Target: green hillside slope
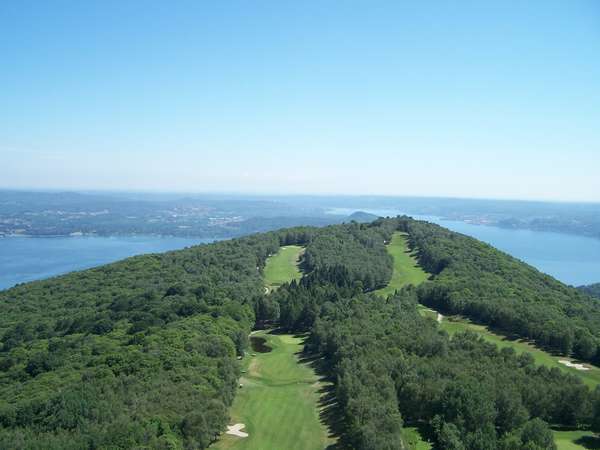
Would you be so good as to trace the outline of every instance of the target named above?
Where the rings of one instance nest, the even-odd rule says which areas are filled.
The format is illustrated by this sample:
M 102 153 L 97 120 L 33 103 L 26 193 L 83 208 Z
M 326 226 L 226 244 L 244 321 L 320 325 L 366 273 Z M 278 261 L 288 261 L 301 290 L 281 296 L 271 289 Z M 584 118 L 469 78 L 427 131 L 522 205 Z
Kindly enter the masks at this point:
M 600 393 L 591 391 L 579 377 L 538 365 L 531 355 L 494 345 L 469 330 L 449 335 L 441 330 L 435 318 L 420 315 L 419 302 L 446 313 L 462 314 L 503 332 L 530 339 L 552 351 L 596 362 L 600 335 L 600 310 L 597 301 L 482 243 L 436 226 L 403 217 L 319 228 L 288 229 L 159 255 L 140 256 L 99 268 L 23 285 L 0 293 L 0 449 L 79 449 L 96 448 L 201 449 L 215 441 L 238 412 L 230 407 L 239 392 L 240 370 L 252 371 L 245 359 L 237 360 L 248 348 L 248 334 L 256 324 L 275 323 L 290 334 L 306 336 L 304 352 L 320 362 L 319 368 L 335 386 L 319 417 L 335 427 L 343 445 L 359 450 L 407 449 L 417 427 L 436 448 L 511 450 L 554 449 L 550 425 L 590 432 L 600 427 Z M 256 417 L 277 421 L 277 411 L 299 414 L 297 421 L 313 422 L 318 413 L 312 375 L 305 371 L 297 380 L 313 406 L 294 409 L 297 391 L 279 397 L 280 406 L 265 394 L 263 406 L 253 397 L 238 397 Z M 266 294 L 262 277 L 268 256 L 283 246 L 304 247 L 303 278 L 281 283 L 272 293 Z M 291 355 L 300 348 L 300 341 L 282 342 L 273 337 L 271 343 L 282 351 L 264 359 L 260 381 L 278 383 L 282 374 L 304 370 Z M 403 246 L 415 249 L 419 266 L 432 275 L 428 281 L 396 270 L 415 266 Z M 399 292 L 386 298 L 372 293 L 391 284 Z M 269 370 L 284 361 L 288 368 L 280 374 Z M 387 250 L 399 249 L 400 267 Z M 271 445 L 286 445 L 279 437 Z M 248 428 L 257 429 L 248 417 Z
M 519 337 L 533 340 L 539 345 L 566 356 L 572 355 L 581 360 L 595 362 L 599 361 L 600 327 L 600 303 L 581 293 L 577 289 L 567 286 L 512 257 L 472 238 L 445 229 L 439 226 L 423 222 L 400 220 L 399 227 L 410 235 L 411 245 L 419 249 L 418 261 L 424 269 L 435 275 L 435 282 L 423 285 L 419 295 L 421 302 L 444 313 L 464 315 L 476 321 Z

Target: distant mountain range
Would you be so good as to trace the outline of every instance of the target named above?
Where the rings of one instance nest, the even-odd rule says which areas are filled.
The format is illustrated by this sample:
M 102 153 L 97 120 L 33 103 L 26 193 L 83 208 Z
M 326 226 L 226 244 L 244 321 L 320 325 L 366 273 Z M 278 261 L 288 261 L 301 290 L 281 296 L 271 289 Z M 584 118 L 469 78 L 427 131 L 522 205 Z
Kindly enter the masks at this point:
M 142 194 L 128 194 L 57 192 L 46 192 L 38 193 L 14 191 L 0 191 L 0 236 L 32 236 L 37 237 L 95 235 L 101 236 L 118 235 L 161 235 L 210 238 L 229 238 L 286 227 L 301 225 L 320 226 L 344 222 L 348 217 L 327 214 L 320 208 L 298 205 L 293 206 L 279 199 L 251 198 L 220 195 L 187 195 L 183 196 Z
M 600 298 L 600 283 L 597 283 L 585 286 L 580 286 L 578 289 L 590 295 L 595 297 Z
M 362 223 L 367 223 L 377 219 L 378 217 L 379 216 L 373 214 L 362 211 L 357 211 L 348 216 L 348 220 L 357 222 Z
M 0 235 L 65 236 L 72 234 L 114 235 L 151 234 L 219 238 L 237 237 L 245 234 L 298 225 L 323 225 L 339 223 L 349 220 L 368 222 L 375 218 L 369 211 L 386 216 L 402 214 L 437 217 L 505 228 L 559 232 L 596 238 L 600 238 L 600 204 L 588 203 L 562 203 L 495 200 L 374 196 L 296 196 L 215 194 L 174 194 L 87 192 L 33 192 L 0 190 Z

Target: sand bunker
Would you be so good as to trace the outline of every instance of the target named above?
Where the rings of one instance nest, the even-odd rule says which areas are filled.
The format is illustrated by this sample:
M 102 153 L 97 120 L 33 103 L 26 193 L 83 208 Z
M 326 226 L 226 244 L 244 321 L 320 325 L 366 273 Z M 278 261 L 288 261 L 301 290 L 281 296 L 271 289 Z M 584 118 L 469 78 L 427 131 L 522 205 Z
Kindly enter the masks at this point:
M 575 370 L 587 371 L 591 369 L 588 367 L 586 367 L 582 364 L 574 363 L 570 361 L 566 360 L 559 360 L 558 362 L 567 366 L 567 367 L 571 367 L 577 369 Z
M 227 429 L 226 434 L 228 434 L 243 438 L 248 437 L 248 433 L 241 431 L 241 429 L 245 428 L 245 424 L 239 423 L 237 423 L 237 424 L 229 426 L 230 425 L 227 426 L 228 430 Z

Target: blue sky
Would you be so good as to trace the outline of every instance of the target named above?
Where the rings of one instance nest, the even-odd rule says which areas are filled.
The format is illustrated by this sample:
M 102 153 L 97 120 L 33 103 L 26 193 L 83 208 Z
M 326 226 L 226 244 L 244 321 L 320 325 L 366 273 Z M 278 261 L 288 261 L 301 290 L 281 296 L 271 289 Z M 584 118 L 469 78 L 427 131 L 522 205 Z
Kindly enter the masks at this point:
M 99 189 L 289 193 L 349 193 L 600 201 L 600 3 L 596 1 L 546 1 L 314 2 L 256 1 L 190 2 L 78 1 L 5 1 L 0 3 L 0 186 L 22 188 Z

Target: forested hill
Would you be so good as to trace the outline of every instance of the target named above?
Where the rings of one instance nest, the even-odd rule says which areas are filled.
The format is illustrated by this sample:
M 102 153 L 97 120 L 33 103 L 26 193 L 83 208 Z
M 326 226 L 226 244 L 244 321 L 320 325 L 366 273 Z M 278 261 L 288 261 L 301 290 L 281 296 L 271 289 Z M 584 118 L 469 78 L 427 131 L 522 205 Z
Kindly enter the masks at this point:
M 435 282 L 424 285 L 419 293 L 419 299 L 424 304 L 452 314 L 462 314 L 508 333 L 534 340 L 541 346 L 549 347 L 565 355 L 571 354 L 585 361 L 599 362 L 600 358 L 598 351 L 600 340 L 600 303 L 524 263 L 477 240 L 448 230 L 439 226 L 423 222 L 400 220 L 399 227 L 409 233 L 411 245 L 419 249 L 419 261 L 424 268 L 435 275 Z
M 191 448 L 207 446 L 227 420 L 227 407 L 233 399 L 238 372 L 234 357 L 246 344 L 246 338 L 254 323 L 253 305 L 263 288 L 258 270 L 268 254 L 280 245 L 276 234 L 239 239 L 164 254 L 135 257 L 111 265 L 19 286 L 0 294 L 0 332 L 2 336 L 2 351 L 0 355 L 0 448 L 46 449 L 131 448 L 146 445 L 150 448 L 178 448 L 183 442 Z
M 534 366 L 531 358 L 499 350 L 469 334 L 449 338 L 435 323 L 417 315 L 417 300 L 444 310 L 461 313 L 596 362 L 600 325 L 600 311 L 595 300 L 482 243 L 427 223 L 401 218 L 316 228 L 307 227 L 288 229 L 157 255 L 134 257 L 111 265 L 23 285 L 0 293 L 0 449 L 77 449 L 102 448 L 205 449 L 225 427 L 239 377 L 237 358 L 247 346 L 247 337 L 256 322 L 275 323 L 288 330 L 310 332 L 309 349 L 322 355 L 332 379 L 337 380 L 336 390 L 346 443 L 357 450 L 406 449 L 403 431 L 405 421 L 424 424 L 438 448 L 491 449 L 546 449 L 551 438 L 546 422 L 572 426 L 600 425 L 600 404 L 578 378 Z M 393 265 L 385 246 L 395 231 L 406 231 L 422 266 L 435 276 L 417 289 L 408 287 L 386 300 L 370 293 L 390 282 Z M 268 296 L 264 291 L 262 272 L 267 256 L 289 244 L 304 245 L 303 279 L 284 285 Z
M 578 289 L 594 297 L 600 298 L 600 283 L 596 283 L 590 285 L 584 286 L 580 286 Z
M 268 255 L 276 252 L 280 245 L 314 243 L 307 252 L 306 270 L 328 272 L 331 263 L 356 277 L 357 283 L 369 286 L 387 282 L 380 274 L 390 272 L 382 236 L 374 247 L 372 241 L 377 232 L 356 233 L 357 225 L 322 228 L 298 228 L 263 234 L 156 255 L 139 256 L 98 268 L 22 285 L 0 293 L 0 447 L 13 449 L 126 448 L 145 446 L 151 448 L 204 448 L 223 430 L 227 419 L 227 408 L 234 398 L 238 369 L 236 357 L 247 345 L 247 337 L 256 320 L 255 311 L 264 310 L 265 297 L 261 272 Z M 345 241 L 334 262 L 321 254 L 332 249 L 340 250 L 337 239 Z M 384 271 L 378 265 L 377 257 L 383 255 Z M 363 270 L 358 269 L 362 261 L 371 263 Z

